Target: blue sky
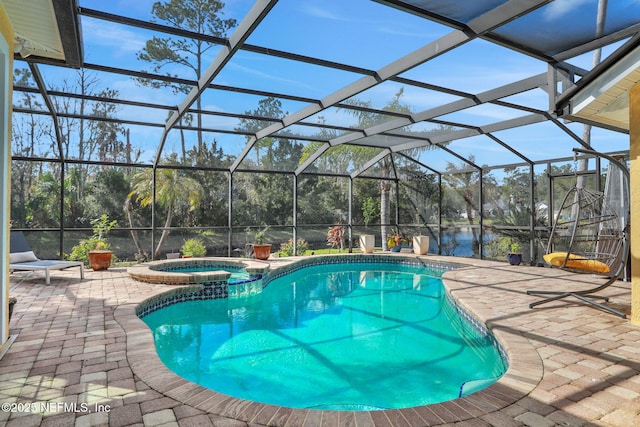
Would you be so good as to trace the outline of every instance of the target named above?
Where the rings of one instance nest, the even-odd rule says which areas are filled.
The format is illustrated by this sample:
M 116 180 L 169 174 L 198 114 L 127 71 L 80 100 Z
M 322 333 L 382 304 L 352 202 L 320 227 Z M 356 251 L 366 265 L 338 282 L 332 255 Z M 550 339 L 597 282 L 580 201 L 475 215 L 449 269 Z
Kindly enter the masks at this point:
M 368 0 L 280 0 L 247 42 L 252 44 L 375 70 L 449 33 L 451 29 Z M 475 94 L 546 71 L 546 65 L 530 58 L 482 40 L 476 40 L 406 72 L 401 76 Z M 360 78 L 359 74 L 333 70 L 239 50 L 213 83 L 296 95 L 320 99 Z M 137 60 L 136 55 L 151 36 L 161 34 L 89 18 L 82 17 L 85 62 L 139 70 L 150 69 L 151 65 Z M 575 143 L 551 124 L 542 124 L 495 134 L 533 159 L 568 156 Z M 125 98 L 171 105 L 177 105 L 184 97 L 167 90 L 153 90 L 139 86 L 131 78 L 98 72 L 100 84 L 116 90 Z M 483 136 L 453 142 L 450 146 L 465 157 L 474 156 L 478 164 L 509 164 L 520 159 Z M 78 0 L 81 7 L 100 10 L 148 21 L 154 0 Z M 517 117 L 523 113 L 494 105 L 486 104 L 440 118 L 447 120 L 465 122 L 479 126 Z M 207 91 L 203 99 L 203 107 L 223 112 L 242 113 L 256 108 L 260 97 Z M 454 96 L 412 87 L 404 87 L 403 100 L 415 113 L 455 100 Z M 370 102 L 374 107 L 381 108 L 404 86 L 394 82 L 387 82 L 357 95 L 359 99 Z M 160 129 L 132 127 L 135 144 L 144 148 L 143 161 L 152 161 L 161 133 Z M 595 129 L 592 138 L 595 147 L 604 151 L 628 149 L 628 136 Z M 123 107 L 119 116 L 162 123 L 167 112 Z M 546 95 L 541 89 L 513 96 L 512 101 L 543 109 L 549 105 Z M 233 156 L 241 152 L 245 138 L 220 133 L 214 137 L 227 153 Z M 254 3 L 247 0 L 226 0 L 225 17 L 235 17 L 239 22 Z M 346 126 L 356 124 L 353 116 L 333 108 L 308 120 L 315 121 L 321 116 L 333 123 Z M 42 66 L 45 81 L 52 86 L 60 86 L 63 78 L 69 79 L 69 70 Z M 437 169 L 444 170 L 447 161 L 460 162 L 445 153 L 436 154 L 432 150 L 422 159 Z M 233 130 L 238 121 L 226 118 L 206 118 L 206 126 Z M 564 14 L 563 6 L 581 6 L 584 0 L 569 0 L 559 3 L 549 13 Z M 291 114 L 307 104 L 283 100 L 283 109 Z M 178 150 L 178 133 L 173 131 L 166 142 L 169 150 Z M 591 55 L 584 55 L 572 62 L 582 67 L 591 68 Z M 171 67 L 166 70 L 189 79 L 194 75 L 184 68 Z M 571 129 L 581 136 L 583 125 L 571 124 Z M 206 59 L 211 60 L 218 51 L 214 48 Z M 433 125 L 423 124 L 423 130 L 429 130 Z M 189 138 L 192 144 L 196 136 L 191 134 Z

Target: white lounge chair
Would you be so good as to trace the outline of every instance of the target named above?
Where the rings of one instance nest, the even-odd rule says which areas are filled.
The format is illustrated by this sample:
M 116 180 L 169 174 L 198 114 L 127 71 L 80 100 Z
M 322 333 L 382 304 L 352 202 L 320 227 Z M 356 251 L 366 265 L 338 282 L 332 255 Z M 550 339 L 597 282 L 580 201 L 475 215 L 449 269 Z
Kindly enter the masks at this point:
M 44 271 L 45 275 L 45 284 L 50 285 L 50 272 L 53 270 L 62 270 L 75 267 L 80 267 L 80 277 L 84 280 L 84 264 L 79 261 L 45 260 L 38 259 L 30 247 L 23 233 L 18 231 L 12 231 L 10 234 L 10 262 L 9 269 L 12 271 L 28 271 L 32 273 L 39 271 Z

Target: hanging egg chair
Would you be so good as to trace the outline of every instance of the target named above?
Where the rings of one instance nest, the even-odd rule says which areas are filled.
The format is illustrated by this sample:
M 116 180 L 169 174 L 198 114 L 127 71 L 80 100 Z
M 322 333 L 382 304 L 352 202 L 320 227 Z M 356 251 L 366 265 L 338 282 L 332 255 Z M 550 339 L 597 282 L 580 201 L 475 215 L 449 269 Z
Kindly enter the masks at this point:
M 538 305 L 572 296 L 624 318 L 625 314 L 595 301 L 594 298 L 608 301 L 608 297 L 594 295 L 619 279 L 624 271 L 629 252 L 628 235 L 629 226 L 628 203 L 629 190 L 628 183 L 629 175 L 625 167 L 616 160 L 605 155 L 587 150 L 574 150 L 610 159 L 605 192 L 595 192 L 576 185 L 566 193 L 557 214 L 550 235 L 546 253 L 543 257 L 546 263 L 553 267 L 577 273 L 604 276 L 602 285 L 586 290 L 574 290 L 545 291 L 529 290 L 527 294 L 546 296 L 544 299 L 530 304 L 531 308 Z M 614 188 L 610 183 L 618 178 L 618 183 Z M 620 168 L 615 172 L 613 168 Z

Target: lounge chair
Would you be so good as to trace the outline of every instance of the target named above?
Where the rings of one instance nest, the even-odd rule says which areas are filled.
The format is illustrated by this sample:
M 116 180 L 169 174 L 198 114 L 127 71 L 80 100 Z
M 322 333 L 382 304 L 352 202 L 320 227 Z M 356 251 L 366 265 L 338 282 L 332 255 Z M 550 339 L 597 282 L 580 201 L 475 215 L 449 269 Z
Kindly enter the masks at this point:
M 45 275 L 45 284 L 50 285 L 50 272 L 53 270 L 62 270 L 75 267 L 80 267 L 80 277 L 84 280 L 84 264 L 79 261 L 45 260 L 38 259 L 30 247 L 23 233 L 18 231 L 12 231 L 10 234 L 10 263 L 9 267 L 10 271 L 29 271 L 31 274 L 37 271 L 44 271 Z

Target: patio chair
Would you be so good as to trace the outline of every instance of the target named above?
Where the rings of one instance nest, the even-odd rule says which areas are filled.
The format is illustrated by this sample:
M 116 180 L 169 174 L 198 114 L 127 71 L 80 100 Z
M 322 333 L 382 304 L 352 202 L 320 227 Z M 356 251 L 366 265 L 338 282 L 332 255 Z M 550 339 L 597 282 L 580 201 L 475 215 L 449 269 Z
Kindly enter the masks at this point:
M 629 240 L 628 236 L 630 224 L 629 205 L 629 175 L 625 166 L 612 157 L 589 150 L 575 149 L 573 151 L 593 154 L 610 160 L 609 168 L 607 172 L 607 186 L 604 193 L 591 191 L 577 185 L 568 191 L 561 205 L 552 228 L 546 253 L 543 258 L 550 266 L 577 273 L 602 276 L 606 279 L 598 286 L 591 289 L 573 290 L 569 289 L 549 291 L 545 290 L 528 290 L 526 294 L 544 296 L 542 300 L 529 304 L 530 309 L 538 305 L 572 296 L 582 301 L 624 318 L 626 313 L 593 301 L 597 299 L 608 301 L 608 296 L 595 295 L 615 282 L 623 275 L 629 255 Z
M 10 236 L 10 263 L 9 267 L 10 271 L 27 271 L 31 274 L 37 271 L 43 271 L 45 274 L 45 281 L 46 285 L 50 285 L 50 272 L 54 270 L 63 270 L 75 267 L 80 267 L 80 278 L 84 280 L 84 264 L 79 261 L 45 260 L 39 259 L 34 253 L 22 232 L 16 231 L 11 231 Z

